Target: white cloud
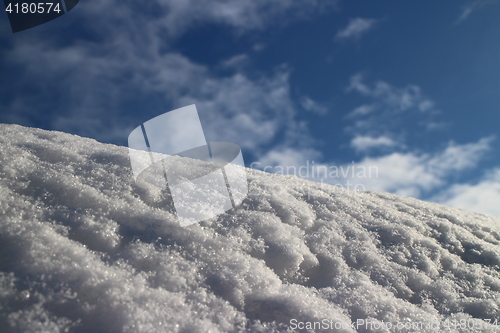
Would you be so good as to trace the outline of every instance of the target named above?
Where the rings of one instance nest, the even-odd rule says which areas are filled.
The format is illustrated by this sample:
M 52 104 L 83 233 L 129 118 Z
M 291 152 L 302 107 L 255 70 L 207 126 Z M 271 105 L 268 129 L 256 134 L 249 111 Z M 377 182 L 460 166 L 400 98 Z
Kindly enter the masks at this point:
M 312 0 L 256 0 L 252 1 L 240 0 L 215 0 L 209 1 L 187 0 L 182 1 L 172 0 L 164 0 L 143 4 L 125 3 L 114 0 L 105 0 L 98 2 L 94 2 L 92 6 L 86 6 L 85 10 L 91 13 L 93 17 L 105 15 L 108 21 L 123 22 L 123 17 L 133 18 L 133 21 L 126 21 L 131 28 L 141 29 L 145 21 L 156 24 L 156 32 L 160 31 L 170 36 L 177 36 L 183 33 L 191 27 L 205 23 L 219 23 L 233 27 L 241 33 L 248 30 L 263 29 L 272 25 L 285 24 L 296 19 L 302 19 L 314 14 L 331 9 L 336 5 L 336 1 Z
M 361 161 L 348 164 L 339 164 L 334 161 L 324 161 L 322 154 L 316 150 L 304 148 L 295 149 L 289 148 L 276 148 L 260 159 L 252 167 L 270 172 L 291 174 L 314 181 L 337 185 L 348 188 L 389 192 L 401 195 L 424 199 L 428 193 L 450 186 L 450 179 L 464 171 L 473 169 L 490 149 L 493 138 L 489 137 L 478 140 L 478 142 L 460 145 L 451 142 L 443 149 L 433 154 L 426 153 L 410 152 L 403 153 L 395 152 L 377 157 L 365 157 Z
M 36 34 L 17 39 L 5 58 L 13 65 L 22 65 L 30 76 L 46 89 L 47 94 L 36 96 L 23 95 L 23 104 L 18 104 L 19 117 L 34 112 L 40 112 L 40 108 L 52 94 L 58 98 L 58 110 L 51 120 L 54 128 L 106 140 L 126 136 L 137 124 L 137 119 L 157 115 L 176 107 L 196 102 L 201 111 L 209 115 L 205 128 L 209 139 L 237 142 L 242 147 L 253 151 L 264 165 L 303 165 L 306 161 L 322 160 L 322 154 L 311 146 L 312 139 L 305 124 L 296 120 L 295 107 L 290 95 L 289 71 L 282 69 L 273 74 L 256 78 L 239 73 L 219 78 L 207 67 L 197 63 L 170 48 L 171 36 L 177 36 L 197 22 L 215 21 L 232 25 L 241 30 L 257 29 L 273 23 L 275 18 L 299 6 L 299 1 L 279 1 L 273 7 L 282 10 L 258 17 L 263 1 L 254 4 L 239 2 L 220 12 L 209 11 L 203 16 L 204 1 L 190 13 L 187 5 L 171 1 L 146 5 L 163 7 L 154 18 L 129 6 L 117 6 L 115 1 L 105 0 L 94 6 L 85 7 L 99 17 L 103 12 L 111 13 L 108 21 L 91 20 L 85 21 L 86 29 L 99 31 L 103 39 L 97 43 L 75 39 L 73 44 L 62 46 L 55 40 L 37 38 Z M 483 143 L 468 147 L 452 145 L 439 154 L 395 153 L 377 158 L 365 158 L 354 166 L 377 165 L 380 172 L 377 179 L 364 179 L 363 183 L 369 188 L 416 196 L 445 183 L 445 178 L 451 173 L 474 167 L 487 144 Z M 418 86 L 394 87 L 382 81 L 370 86 L 359 74 L 352 77 L 350 89 L 372 100 L 350 113 L 357 119 L 354 132 L 357 136 L 364 129 L 378 129 L 364 132 L 364 136 L 379 140 L 386 131 L 387 120 L 411 109 L 424 114 L 434 112 L 434 104 L 422 94 Z M 121 110 L 135 102 L 135 114 L 129 116 Z M 318 111 L 317 104 L 302 100 L 302 106 Z M 281 144 L 266 150 L 279 137 Z M 245 6 L 251 14 L 243 19 Z M 219 6 L 226 1 L 215 1 Z M 122 22 L 135 22 L 131 26 Z M 186 19 L 177 25 L 176 20 Z M 183 19 L 181 13 L 188 13 Z
M 264 78 L 259 81 L 253 81 L 243 75 L 239 74 L 223 79 L 205 77 L 195 90 L 191 89 L 190 93 L 179 98 L 177 102 L 179 106 L 192 104 L 196 104 L 201 113 L 205 114 L 210 116 L 203 118 L 207 137 L 214 141 L 222 141 L 237 142 L 241 147 L 252 150 L 254 154 L 259 153 L 259 148 L 275 139 L 276 134 L 286 126 L 294 123 L 295 109 L 290 96 L 288 72 L 283 71 L 270 78 Z
M 394 111 L 405 111 L 411 108 L 415 108 L 423 112 L 431 110 L 434 106 L 434 102 L 424 97 L 419 86 L 413 85 L 409 85 L 404 88 L 397 88 L 383 81 L 376 82 L 373 87 L 370 87 L 364 83 L 364 79 L 362 74 L 359 73 L 352 76 L 350 80 L 350 84 L 347 90 L 350 91 L 354 91 L 366 96 L 378 99 L 384 104 L 384 107 L 392 109 Z
M 301 106 L 306 110 L 315 113 L 319 115 L 323 115 L 327 114 L 328 110 L 328 108 L 324 106 L 319 104 L 310 98 L 306 96 L 301 99 Z
M 309 148 L 301 149 L 296 149 L 289 147 L 278 147 L 266 153 L 266 155 L 259 159 L 258 163 L 253 166 L 258 169 L 264 169 L 266 166 L 271 167 L 278 167 L 276 166 L 286 167 L 290 166 L 299 167 L 305 165 L 309 162 L 316 160 L 320 160 L 322 158 L 322 154 L 318 151 L 314 149 Z
M 22 95 L 23 104 L 16 107 L 21 110 L 16 117 L 22 119 L 45 113 L 52 129 L 58 129 L 107 141 L 126 138 L 127 132 L 137 126 L 137 122 L 193 102 L 197 103 L 200 111 L 208 113 L 206 130 L 211 137 L 242 141 L 242 147 L 257 150 L 275 138 L 278 132 L 288 132 L 286 140 L 294 136 L 288 128 L 300 129 L 301 136 L 306 131 L 305 126 L 295 121 L 294 104 L 290 97 L 288 73 L 287 69 L 279 69 L 274 73 L 251 78 L 243 73 L 241 65 L 249 60 L 247 54 L 239 54 L 223 63 L 235 73 L 220 77 L 208 67 L 195 62 L 171 47 L 172 40 L 196 25 L 207 22 L 228 24 L 238 33 L 286 23 L 325 9 L 334 2 L 327 1 L 278 0 L 236 1 L 217 0 L 212 2 L 188 0 L 182 2 L 169 0 L 146 4 L 120 3 L 114 0 L 104 0 L 82 8 L 74 14 L 80 16 L 81 29 L 92 35 L 94 31 L 100 37 L 99 41 L 75 39 L 69 44 L 60 44 L 56 36 L 40 38 L 35 33 L 15 40 L 12 49 L 3 51 L 10 64 L 23 66 L 31 80 L 46 89 L 46 94 Z M 61 20 L 57 24 L 66 24 Z
M 359 38 L 363 34 L 364 34 L 368 31 L 373 28 L 377 21 L 377 20 L 373 19 L 359 18 L 355 18 L 350 20 L 350 21 L 346 27 L 337 33 L 335 38 L 338 40 L 342 39 Z
M 230 58 L 223 61 L 222 61 L 221 65 L 223 68 L 232 69 L 240 69 L 244 67 L 249 63 L 250 59 L 248 55 L 246 54 L 239 54 Z
M 442 192 L 433 198 L 434 201 L 450 206 L 500 217 L 500 168 L 490 170 L 477 184 L 455 184 Z
M 351 141 L 351 145 L 356 151 L 361 152 L 365 152 L 374 149 L 387 148 L 396 147 L 401 145 L 391 138 L 386 136 L 382 136 L 376 137 L 357 135 Z
M 369 100 L 368 102 L 357 107 L 346 116 L 346 119 L 354 119 L 354 124 L 348 127 L 348 131 L 352 133 L 356 136 L 360 135 L 374 137 L 387 136 L 389 132 L 393 136 L 403 136 L 401 126 L 406 120 L 410 116 L 422 119 L 417 125 L 421 125 L 427 130 L 439 128 L 438 124 L 431 119 L 439 112 L 435 107 L 435 103 L 424 95 L 420 87 L 416 85 L 408 85 L 402 88 L 395 87 L 384 81 L 378 81 L 373 84 L 366 84 L 362 73 L 354 74 L 350 79 L 346 92 L 354 92 Z
M 354 118 L 358 116 L 361 116 L 366 115 L 370 113 L 375 110 L 375 106 L 373 105 L 362 105 L 358 107 L 357 107 L 345 117 L 348 118 Z
M 371 85 L 365 83 L 360 73 L 351 78 L 351 83 L 348 90 L 356 92 L 372 100 L 371 103 L 361 105 L 348 115 L 345 119 L 355 119 L 355 125 L 349 130 L 353 135 L 350 146 L 365 155 L 359 162 L 348 164 L 325 160 L 320 152 L 307 146 L 295 147 L 291 145 L 275 148 L 261 158 L 259 167 L 274 166 L 266 171 L 281 173 L 283 168 L 290 167 L 290 170 L 302 170 L 307 166 L 306 178 L 352 188 L 358 184 L 358 189 L 364 189 L 390 192 L 402 195 L 423 198 L 432 192 L 449 187 L 453 177 L 460 176 L 462 172 L 475 168 L 490 148 L 493 137 L 486 137 L 476 142 L 465 144 L 450 142 L 440 150 L 430 153 L 410 149 L 395 131 L 400 128 L 405 116 L 410 112 L 419 117 L 435 114 L 434 102 L 425 97 L 418 86 L 412 85 L 402 88 L 394 87 L 382 80 Z M 326 175 L 314 172 L 314 168 L 328 171 Z M 378 153 L 378 156 L 367 156 L 374 151 Z M 392 153 L 386 153 L 389 148 Z M 281 170 L 275 166 L 282 166 Z
M 423 190 L 429 190 L 442 184 L 442 180 L 434 173 L 427 169 L 427 165 L 431 157 L 427 155 L 420 155 L 413 153 L 394 153 L 376 158 L 366 158 L 354 166 L 365 169 L 376 168 L 377 172 L 375 177 L 369 177 L 365 178 L 357 177 L 351 177 L 348 180 L 355 184 L 362 184 L 365 189 L 379 191 L 395 193 L 401 195 L 415 197 L 419 197 Z
M 448 122 L 440 122 L 428 121 L 423 124 L 426 129 L 430 131 L 435 131 L 442 130 L 450 126 L 450 123 Z
M 494 137 L 492 136 L 480 139 L 477 143 L 472 143 L 460 145 L 456 144 L 453 142 L 449 143 L 445 150 L 440 154 L 434 157 L 429 164 L 429 168 L 438 174 L 445 174 L 450 171 L 458 171 L 474 167 L 485 152 L 489 150 Z
M 359 73 L 352 75 L 350 79 L 350 83 L 347 89 L 348 92 L 353 91 L 355 91 L 364 95 L 372 95 L 371 89 L 363 82 L 364 78 L 362 73 Z
M 481 159 L 491 148 L 492 137 L 481 138 L 478 142 L 460 145 L 449 143 L 447 147 L 441 151 L 433 154 L 412 152 L 404 153 L 397 152 L 374 158 L 368 157 L 352 166 L 356 168 L 365 168 L 376 167 L 378 172 L 376 177 L 347 177 L 351 182 L 364 185 L 365 189 L 390 192 L 402 195 L 420 198 L 427 192 L 447 185 L 451 176 L 456 175 L 463 171 L 475 168 Z
M 462 11 L 457 21 L 457 23 L 461 23 L 462 22 L 469 17 L 472 13 L 481 9 L 486 6 L 495 4 L 500 2 L 497 0 L 475 0 L 466 5 L 462 6 Z

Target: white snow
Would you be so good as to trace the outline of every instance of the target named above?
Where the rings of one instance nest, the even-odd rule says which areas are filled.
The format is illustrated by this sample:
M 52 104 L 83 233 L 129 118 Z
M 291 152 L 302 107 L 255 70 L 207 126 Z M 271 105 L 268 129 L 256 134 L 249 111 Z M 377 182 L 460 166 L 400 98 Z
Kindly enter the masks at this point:
M 344 324 L 339 332 L 388 332 L 372 325 L 357 327 L 346 325 L 357 320 L 371 320 L 375 323 L 450 323 L 454 320 L 481 325 L 481 329 L 450 327 L 450 332 L 496 332 L 500 326 L 483 320 L 500 320 L 500 219 L 385 193 L 352 191 L 281 175 L 274 175 L 248 169 L 249 195 L 239 207 L 210 220 L 183 228 L 178 223 L 167 194 L 137 186 L 132 177 L 127 148 L 104 144 L 68 134 L 12 125 L 0 125 L 0 327 L 3 332 L 276 332 L 293 331 L 292 323 L 318 322 L 324 319 Z M 422 327 L 412 329 L 407 326 L 390 332 L 434 332 L 447 330 Z

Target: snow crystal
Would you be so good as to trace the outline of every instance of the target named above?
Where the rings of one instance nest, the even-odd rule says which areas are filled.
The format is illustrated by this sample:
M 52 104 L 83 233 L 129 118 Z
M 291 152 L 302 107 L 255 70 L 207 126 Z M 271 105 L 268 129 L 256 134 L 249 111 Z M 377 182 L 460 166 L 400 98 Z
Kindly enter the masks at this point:
M 12 125 L 0 125 L 0 327 L 7 332 L 276 332 L 293 331 L 292 322 L 311 323 L 326 320 L 336 323 L 352 323 L 361 320 L 377 323 L 423 323 L 468 322 L 481 323 L 483 332 L 494 332 L 499 326 L 483 320 L 500 319 L 500 219 L 386 193 L 358 192 L 280 175 L 274 175 L 248 169 L 249 194 L 240 206 L 209 220 L 183 228 L 179 225 L 168 191 L 148 189 L 133 182 L 127 148 L 103 144 L 87 138 Z M 376 326 L 343 326 L 337 332 L 386 332 Z M 432 328 L 406 326 L 391 332 L 440 331 Z M 451 332 L 471 332 L 470 327 L 451 327 Z

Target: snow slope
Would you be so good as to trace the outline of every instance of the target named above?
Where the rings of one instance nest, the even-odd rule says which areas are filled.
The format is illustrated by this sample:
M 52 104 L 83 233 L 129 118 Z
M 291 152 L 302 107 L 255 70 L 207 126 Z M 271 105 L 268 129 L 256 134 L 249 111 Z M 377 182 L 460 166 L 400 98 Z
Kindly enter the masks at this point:
M 179 226 L 167 195 L 139 187 L 133 182 L 127 148 L 103 144 L 87 138 L 13 125 L 0 125 L 0 328 L 5 332 L 270 332 L 292 331 L 292 323 L 316 322 L 326 319 L 343 326 L 338 332 L 375 332 L 446 331 L 427 327 L 376 329 L 375 325 L 351 326 L 357 319 L 376 323 L 449 323 L 451 332 L 496 332 L 500 326 L 487 323 L 484 319 L 500 319 L 500 219 L 385 193 L 357 192 L 248 169 L 249 194 L 240 207 L 210 220 L 184 228 Z M 477 330 L 453 326 L 452 319 L 477 324 Z

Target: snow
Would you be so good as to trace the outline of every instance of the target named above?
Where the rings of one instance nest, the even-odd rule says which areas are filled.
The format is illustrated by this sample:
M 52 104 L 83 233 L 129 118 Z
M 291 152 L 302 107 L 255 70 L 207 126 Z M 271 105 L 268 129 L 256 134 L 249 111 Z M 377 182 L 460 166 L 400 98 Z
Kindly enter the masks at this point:
M 249 194 L 240 206 L 212 219 L 185 227 L 180 227 L 167 193 L 138 186 L 133 180 L 127 148 L 104 144 L 68 134 L 12 125 L 0 125 L 0 326 L 4 332 L 276 332 L 293 331 L 293 323 L 313 323 L 325 319 L 343 326 L 338 332 L 388 332 L 373 325 L 349 326 L 358 320 L 370 320 L 374 323 L 449 323 L 455 320 L 482 325 L 476 329 L 451 327 L 450 332 L 497 332 L 500 328 L 493 321 L 500 318 L 500 219 L 386 193 L 360 192 L 302 180 L 291 176 L 275 175 L 247 169 Z M 415 330 L 405 327 L 390 332 L 442 331 L 423 326 Z

